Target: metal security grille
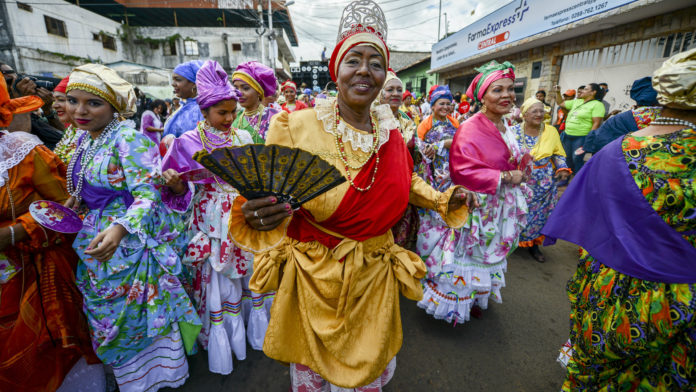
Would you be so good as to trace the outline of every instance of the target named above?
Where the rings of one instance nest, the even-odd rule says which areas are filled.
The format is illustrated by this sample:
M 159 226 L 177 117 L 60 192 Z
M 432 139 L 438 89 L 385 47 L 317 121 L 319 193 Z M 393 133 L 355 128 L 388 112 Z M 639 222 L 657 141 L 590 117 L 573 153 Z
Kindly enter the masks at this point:
M 657 38 L 648 39 L 644 40 L 566 55 L 563 59 L 563 70 L 568 71 L 609 66 L 638 63 L 670 57 L 673 55 L 696 47 L 696 32 L 680 32 Z

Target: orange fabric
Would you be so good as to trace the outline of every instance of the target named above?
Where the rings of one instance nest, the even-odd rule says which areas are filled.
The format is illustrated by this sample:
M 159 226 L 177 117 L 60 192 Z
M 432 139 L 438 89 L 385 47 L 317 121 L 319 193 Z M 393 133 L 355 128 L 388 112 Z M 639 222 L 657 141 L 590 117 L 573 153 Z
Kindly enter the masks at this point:
M 424 140 L 426 133 L 431 130 L 433 124 L 432 115 L 424 119 L 419 125 L 417 131 L 419 139 Z M 453 117 L 448 115 L 447 118 L 452 124 L 455 128 L 459 128 L 459 121 Z
M 4 78 L 0 77 L 0 127 L 7 127 L 12 121 L 14 114 L 19 114 L 33 111 L 43 106 L 43 102 L 38 96 L 28 96 L 15 99 L 10 99 L 10 98 L 6 83 Z
M 99 362 L 93 352 L 85 318 L 82 312 L 82 299 L 76 285 L 74 273 L 78 259 L 71 246 L 74 237 L 42 229 L 28 213 L 28 207 L 31 202 L 42 199 L 64 202 L 68 197 L 64 178 L 65 166 L 53 153 L 43 146 L 37 146 L 22 162 L 9 170 L 9 183 L 15 205 L 17 220 L 27 232 L 29 239 L 4 250 L 9 259 L 20 271 L 6 283 L 1 285 L 2 295 L 0 305 L 0 391 L 49 391 L 57 389 L 74 364 L 84 355 L 90 364 Z M 3 187 L 0 191 L 0 227 L 6 227 L 13 223 L 7 188 Z
M 541 236 L 529 241 L 523 241 L 519 242 L 518 246 L 522 248 L 526 248 L 531 247 L 535 245 L 542 245 L 545 238 L 545 236 L 541 235 Z

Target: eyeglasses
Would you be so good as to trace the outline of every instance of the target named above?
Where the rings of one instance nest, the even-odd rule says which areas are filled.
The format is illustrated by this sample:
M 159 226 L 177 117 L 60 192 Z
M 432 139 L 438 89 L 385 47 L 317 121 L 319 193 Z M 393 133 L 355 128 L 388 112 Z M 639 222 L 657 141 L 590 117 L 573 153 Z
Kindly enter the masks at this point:
M 14 74 L 17 72 L 11 69 L 8 70 L 1 70 L 0 72 L 4 75 L 9 75 Z

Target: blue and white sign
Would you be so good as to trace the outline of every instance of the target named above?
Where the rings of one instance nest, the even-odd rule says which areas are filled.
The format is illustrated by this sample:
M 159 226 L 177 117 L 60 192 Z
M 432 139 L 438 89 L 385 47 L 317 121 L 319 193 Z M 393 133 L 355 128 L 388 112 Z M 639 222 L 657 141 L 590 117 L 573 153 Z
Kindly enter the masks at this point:
M 638 0 L 575 0 L 569 1 L 547 0 L 515 0 L 432 46 L 431 69 L 443 67 L 464 59 L 484 53 L 503 45 L 529 37 L 533 35 L 584 19 L 636 1 Z

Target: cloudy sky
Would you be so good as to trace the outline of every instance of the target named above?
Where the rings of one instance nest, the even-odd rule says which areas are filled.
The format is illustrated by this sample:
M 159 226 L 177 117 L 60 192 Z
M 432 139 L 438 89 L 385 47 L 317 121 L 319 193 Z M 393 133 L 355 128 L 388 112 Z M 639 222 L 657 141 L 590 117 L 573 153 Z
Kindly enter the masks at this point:
M 392 50 L 430 51 L 432 46 L 437 40 L 439 0 L 376 0 L 383 10 L 387 18 L 388 28 L 388 44 Z M 327 56 L 329 56 L 334 46 L 340 17 L 343 9 L 351 0 L 296 0 L 289 8 L 298 37 L 299 46 L 293 49 L 297 60 L 320 60 L 322 48 L 327 46 Z M 485 2 L 473 0 L 442 0 L 441 36 L 445 35 L 445 12 L 447 16 L 448 32 L 455 32 L 479 18 L 513 0 L 490 0 Z

